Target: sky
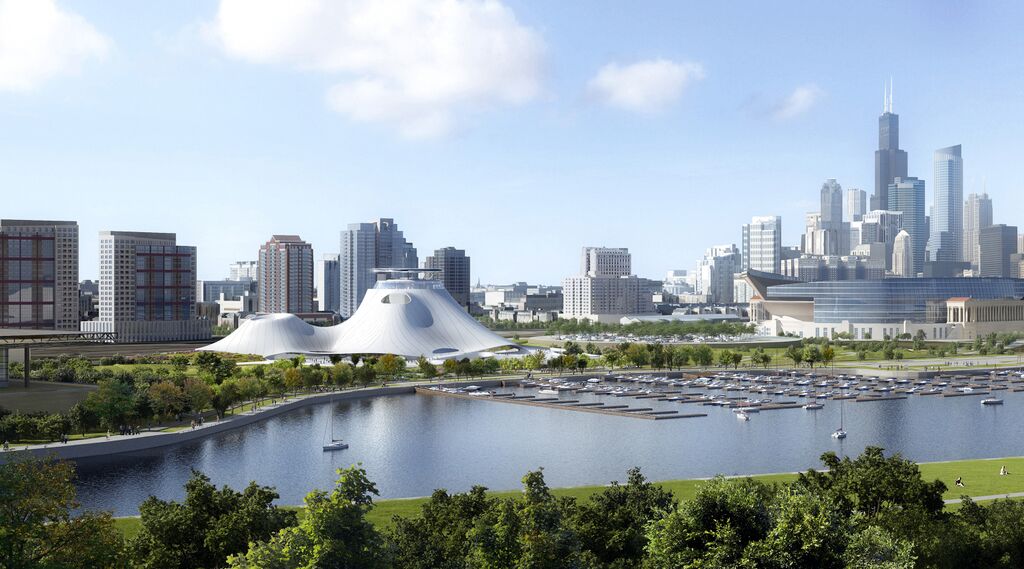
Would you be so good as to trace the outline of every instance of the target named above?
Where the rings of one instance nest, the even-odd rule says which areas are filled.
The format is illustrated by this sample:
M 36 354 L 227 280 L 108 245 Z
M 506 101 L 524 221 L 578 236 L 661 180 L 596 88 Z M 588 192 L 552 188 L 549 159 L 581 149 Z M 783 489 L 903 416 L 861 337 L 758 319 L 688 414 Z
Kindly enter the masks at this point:
M 124 0 L 0 0 L 0 218 L 69 219 L 80 223 L 81 278 L 97 277 L 99 230 L 176 232 L 179 244 L 198 246 L 199 279 L 224 278 L 230 261 L 256 258 L 259 245 L 275 234 L 297 234 L 313 244 L 316 256 L 339 251 L 339 233 L 347 224 L 393 217 L 423 257 L 444 246 L 463 248 L 472 259 L 472 281 L 554 283 L 577 271 L 581 246 L 629 247 L 636 274 L 658 279 L 669 269 L 692 269 L 706 247 L 739 242 L 741 225 L 755 215 L 782 215 L 784 244 L 798 244 L 806 212 L 816 210 L 822 181 L 835 177 L 842 186 L 873 190 L 873 157 L 885 82 L 891 78 L 910 175 L 926 179 L 930 204 L 933 150 L 963 144 L 965 194 L 986 189 L 994 201 L 996 223 L 1024 224 L 1024 172 L 1021 168 L 1024 116 L 1024 4 L 1013 2 L 554 2 L 538 0 L 203 0 L 151 2 Z

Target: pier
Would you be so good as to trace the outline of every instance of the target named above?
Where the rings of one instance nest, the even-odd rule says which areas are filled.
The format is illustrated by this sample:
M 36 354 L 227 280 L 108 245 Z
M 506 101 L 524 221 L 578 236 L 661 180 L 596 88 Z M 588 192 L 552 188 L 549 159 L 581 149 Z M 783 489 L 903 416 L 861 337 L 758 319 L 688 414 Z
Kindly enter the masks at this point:
M 680 413 L 676 411 L 653 411 L 650 407 L 640 408 L 631 408 L 627 405 L 605 405 L 599 402 L 591 403 L 580 403 L 574 400 L 559 400 L 555 398 L 538 399 L 530 396 L 515 396 L 515 394 L 476 395 L 421 387 L 415 387 L 416 394 L 435 396 L 443 396 L 481 401 L 487 401 L 507 403 L 552 409 L 558 409 L 651 420 L 660 420 L 686 418 L 705 417 L 707 413 Z

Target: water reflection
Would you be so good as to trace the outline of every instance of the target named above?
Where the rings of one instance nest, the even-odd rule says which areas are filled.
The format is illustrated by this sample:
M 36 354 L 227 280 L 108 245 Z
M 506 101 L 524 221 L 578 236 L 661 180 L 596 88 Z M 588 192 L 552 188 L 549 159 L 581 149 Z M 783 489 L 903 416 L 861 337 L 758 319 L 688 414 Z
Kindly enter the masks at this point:
M 85 508 L 113 510 L 118 515 L 134 514 L 147 495 L 179 500 L 192 468 L 204 472 L 216 483 L 240 488 L 252 480 L 276 487 L 284 504 L 298 504 L 310 489 L 332 487 L 336 469 L 361 461 L 385 497 L 424 496 L 439 486 L 461 492 L 478 483 L 496 489 L 516 489 L 524 472 L 543 466 L 550 485 L 567 486 L 622 480 L 630 466 L 641 466 L 648 478 L 663 479 L 802 470 L 817 465 L 821 453 L 830 450 L 855 456 L 867 445 L 879 445 L 919 461 L 1024 455 L 1024 418 L 1017 410 L 1024 402 L 1024 394 L 1003 392 L 1004 407 L 982 407 L 979 397 L 912 396 L 905 400 L 845 403 L 846 441 L 835 441 L 829 435 L 839 424 L 840 402 L 826 402 L 824 409 L 812 412 L 801 409 L 767 411 L 752 415 L 750 421 L 737 421 L 729 410 L 650 400 L 616 399 L 633 406 L 708 412 L 704 418 L 657 421 L 440 397 L 403 395 L 334 403 L 305 408 L 201 441 L 129 455 L 80 461 L 79 496 Z M 324 453 L 321 448 L 330 418 L 336 433 L 350 443 L 349 450 Z M 573 400 L 608 400 L 592 394 L 575 394 Z

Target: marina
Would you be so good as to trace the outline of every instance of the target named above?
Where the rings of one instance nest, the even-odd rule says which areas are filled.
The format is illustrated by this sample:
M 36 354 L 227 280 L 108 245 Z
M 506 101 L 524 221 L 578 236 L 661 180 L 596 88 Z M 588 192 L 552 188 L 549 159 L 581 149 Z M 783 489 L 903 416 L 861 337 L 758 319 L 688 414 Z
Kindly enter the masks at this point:
M 478 389 L 455 396 L 408 393 L 329 401 L 296 409 L 232 430 L 182 444 L 79 461 L 78 493 L 83 507 L 130 515 L 150 493 L 164 499 L 179 499 L 192 467 L 209 476 L 214 484 L 243 487 L 252 481 L 276 487 L 282 504 L 299 504 L 309 490 L 334 486 L 336 469 L 361 462 L 378 485 L 382 498 L 426 496 L 439 487 L 462 492 L 479 483 L 496 490 L 517 489 L 525 472 L 541 467 L 552 486 L 573 486 L 621 480 L 629 468 L 637 465 L 652 480 L 798 471 L 817 465 L 822 452 L 856 457 L 866 446 L 879 446 L 920 462 L 1024 455 L 1024 415 L 1016 411 L 1024 402 L 1019 374 L 934 378 L 923 384 L 879 379 L 768 372 L 622 373 L 498 382 L 478 382 Z M 926 395 L 990 392 L 998 386 L 1002 405 L 981 405 L 984 396 L 931 397 Z M 322 449 L 332 429 L 350 447 L 333 453 Z M 704 415 L 685 421 L 651 419 L 692 413 Z M 821 404 L 821 409 L 804 410 L 806 404 Z M 539 394 L 540 388 L 555 390 L 555 395 Z

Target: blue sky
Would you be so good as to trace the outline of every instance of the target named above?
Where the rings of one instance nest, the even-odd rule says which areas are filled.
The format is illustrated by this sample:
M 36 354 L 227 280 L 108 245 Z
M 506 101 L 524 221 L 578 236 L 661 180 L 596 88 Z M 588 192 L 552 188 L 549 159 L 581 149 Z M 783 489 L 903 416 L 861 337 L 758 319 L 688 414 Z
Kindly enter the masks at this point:
M 424 255 L 446 245 L 465 248 L 473 259 L 473 280 L 555 282 L 576 270 L 580 246 L 629 246 L 639 275 L 658 278 L 669 268 L 690 268 L 708 245 L 739 242 L 740 225 L 754 215 L 783 215 L 785 243 L 797 244 L 805 212 L 817 208 L 818 190 L 826 177 L 871 192 L 883 83 L 892 75 L 903 146 L 910 154 L 910 173 L 931 182 L 933 149 L 963 144 L 965 194 L 987 185 L 1000 223 L 1022 224 L 1024 45 L 1019 29 L 1024 10 L 1016 3 L 919 2 L 793 3 L 466 2 L 418 0 L 384 2 L 250 1 L 135 2 L 124 0 L 58 2 L 47 12 L 47 0 L 0 0 L 0 217 L 74 219 L 81 225 L 81 277 L 97 276 L 98 230 L 174 231 L 180 243 L 199 246 L 200 278 L 221 278 L 230 260 L 255 258 L 258 245 L 275 233 L 297 233 L 314 245 L 317 255 L 338 251 L 338 232 L 349 223 L 392 216 Z

